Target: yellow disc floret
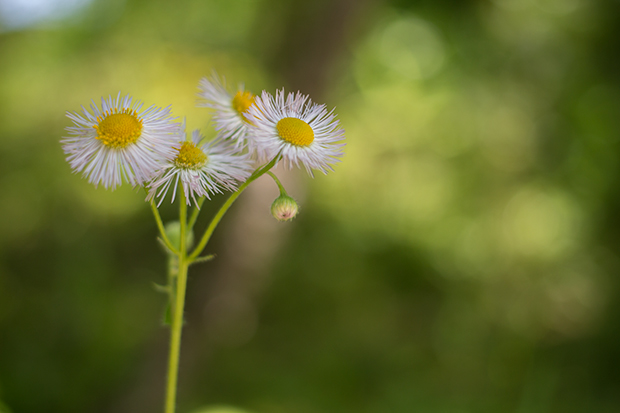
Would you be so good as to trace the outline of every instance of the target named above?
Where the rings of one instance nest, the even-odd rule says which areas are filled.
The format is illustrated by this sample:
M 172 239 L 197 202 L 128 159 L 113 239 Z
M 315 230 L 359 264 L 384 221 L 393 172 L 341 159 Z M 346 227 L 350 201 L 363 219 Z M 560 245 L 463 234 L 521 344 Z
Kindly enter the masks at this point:
M 207 160 L 207 156 L 201 149 L 196 146 L 193 142 L 185 141 L 179 149 L 179 153 L 175 159 L 174 162 L 176 166 L 181 168 L 188 169 L 197 169 L 201 168 L 206 164 Z
M 238 91 L 236 95 L 234 96 L 232 101 L 232 105 L 236 112 L 243 117 L 243 113 L 247 111 L 250 106 L 254 103 L 255 97 L 251 92 L 245 91 Z
M 98 124 L 94 126 L 98 134 L 97 139 L 107 146 L 116 149 L 122 149 L 136 142 L 141 135 L 143 125 L 141 119 L 139 119 L 136 111 L 131 109 L 125 109 L 119 110 L 114 108 L 97 117 Z
M 298 146 L 308 146 L 314 141 L 314 132 L 308 123 L 300 119 L 292 117 L 286 117 L 277 122 L 276 128 L 280 137 L 285 141 Z

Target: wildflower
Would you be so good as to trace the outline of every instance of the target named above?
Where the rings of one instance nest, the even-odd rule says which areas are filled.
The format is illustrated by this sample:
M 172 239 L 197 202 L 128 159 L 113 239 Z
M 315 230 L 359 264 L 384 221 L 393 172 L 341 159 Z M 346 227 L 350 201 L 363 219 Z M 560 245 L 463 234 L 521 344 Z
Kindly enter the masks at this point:
M 220 79 L 214 71 L 210 78 L 202 78 L 199 83 L 199 106 L 207 107 L 215 110 L 213 117 L 215 125 L 215 129 L 233 142 L 236 148 L 245 147 L 248 124 L 244 114 L 254 102 L 255 96 L 248 91 L 245 91 L 242 84 L 239 86 L 235 95 L 230 94 L 225 86 L 225 81 Z
M 289 93 L 285 101 L 285 94 L 283 90 L 276 92 L 275 98 L 265 91 L 258 97 L 245 115 L 250 124 L 250 138 L 260 161 L 270 160 L 280 153 L 286 168 L 303 165 L 311 176 L 313 168 L 324 173 L 333 170 L 331 165 L 339 161 L 339 157 L 343 156 L 342 147 L 346 144 L 340 143 L 344 138 L 344 130 L 339 127 L 339 123 L 332 111 L 328 112 L 325 106 L 313 103 L 306 95 Z
M 272 203 L 271 210 L 272 216 L 279 221 L 286 221 L 290 220 L 296 216 L 298 212 L 298 205 L 294 199 L 287 195 L 282 194 Z
M 172 203 L 175 198 L 178 185 L 180 181 L 188 206 L 193 198 L 195 204 L 197 197 L 206 196 L 209 200 L 211 194 L 220 193 L 224 190 L 235 191 L 237 186 L 237 181 L 243 181 L 249 177 L 251 166 L 249 158 L 245 155 L 240 154 L 236 148 L 229 141 L 219 137 L 207 143 L 201 144 L 204 139 L 196 129 L 192 134 L 192 139 L 178 142 L 174 148 L 176 152 L 175 157 L 163 166 L 149 185 L 148 201 L 155 198 L 160 198 L 158 206 L 172 186 Z
M 120 91 L 115 100 L 111 96 L 106 100 L 102 98 L 101 111 L 93 101 L 90 112 L 82 106 L 82 114 L 67 112 L 67 116 L 73 121 L 75 126 L 66 128 L 71 136 L 62 138 L 61 142 L 68 161 L 75 172 L 82 172 L 83 176 L 96 186 L 101 184 L 105 187 L 114 189 L 124 180 L 133 185 L 141 185 L 148 181 L 159 168 L 164 160 L 174 154 L 170 143 L 172 137 L 178 132 L 180 125 L 172 120 L 169 107 L 162 109 L 152 106 L 144 110 L 140 101 L 132 103 L 132 98 L 128 96 L 121 98 Z

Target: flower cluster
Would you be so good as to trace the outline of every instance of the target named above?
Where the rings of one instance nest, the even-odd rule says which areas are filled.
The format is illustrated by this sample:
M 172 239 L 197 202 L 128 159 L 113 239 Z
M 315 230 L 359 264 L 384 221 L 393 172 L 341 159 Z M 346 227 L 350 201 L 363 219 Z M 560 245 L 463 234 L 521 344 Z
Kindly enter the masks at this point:
M 248 179 L 256 162 L 282 162 L 286 168 L 303 166 L 312 177 L 313 169 L 327 174 L 342 155 L 344 132 L 334 114 L 323 105 L 314 104 L 306 95 L 277 91 L 275 97 L 264 90 L 258 97 L 240 86 L 232 94 L 226 87 L 225 82 L 214 72 L 211 77 L 203 78 L 199 84 L 199 105 L 214 110 L 213 121 L 218 135 L 211 141 L 206 141 L 198 130 L 193 131 L 190 138 L 186 137 L 185 123 L 176 122 L 169 107 L 163 109 L 153 106 L 144 109 L 140 101 L 134 102 L 130 96 L 102 99 L 100 108 L 93 102 L 89 111 L 82 106 L 82 113 L 66 113 L 75 125 L 67 128 L 70 136 L 62 139 L 63 149 L 73 170 L 82 173 L 92 184 L 114 189 L 125 181 L 134 186 L 143 186 L 148 190 L 147 201 L 159 199 L 158 206 L 171 189 L 173 202 L 178 188 L 182 192 L 187 204 L 198 203 L 197 198 L 206 197 L 224 190 L 235 191 L 239 183 Z

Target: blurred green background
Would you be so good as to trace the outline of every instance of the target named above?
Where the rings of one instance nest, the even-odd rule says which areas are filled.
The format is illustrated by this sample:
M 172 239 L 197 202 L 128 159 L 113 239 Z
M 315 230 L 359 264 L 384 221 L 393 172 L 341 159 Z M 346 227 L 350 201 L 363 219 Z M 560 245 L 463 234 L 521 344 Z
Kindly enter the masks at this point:
M 143 413 L 162 411 L 168 332 L 161 324 L 165 301 L 151 286 L 165 279 L 165 257 L 155 241 L 156 229 L 142 193 L 125 185 L 113 192 L 95 188 L 70 170 L 58 142 L 70 124 L 64 113 L 121 91 L 154 106 L 171 106 L 174 113 L 212 137 L 208 110 L 195 107 L 198 80 L 215 69 L 233 86 L 242 81 L 251 91 L 299 90 L 335 109 L 347 133 L 346 156 L 333 173 L 311 179 L 302 171 L 277 171 L 302 208 L 293 223 L 277 224 L 268 211 L 277 193 L 274 183 L 261 178 L 240 199 L 223 222 L 208 250 L 219 258 L 191 269 L 181 362 L 179 412 L 319 413 L 620 412 L 620 219 L 620 2 L 616 0 L 322 0 L 303 2 L 288 0 L 0 0 L 0 412 L 88 412 Z M 204 210 L 199 228 L 225 199 L 218 196 Z M 174 219 L 174 207 L 162 206 L 164 219 Z

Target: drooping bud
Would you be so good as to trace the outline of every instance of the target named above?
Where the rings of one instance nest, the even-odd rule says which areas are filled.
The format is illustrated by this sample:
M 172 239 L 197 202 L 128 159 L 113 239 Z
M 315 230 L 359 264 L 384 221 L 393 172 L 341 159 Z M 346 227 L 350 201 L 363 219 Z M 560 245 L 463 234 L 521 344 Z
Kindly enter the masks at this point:
M 287 195 L 280 195 L 273 203 L 271 207 L 271 212 L 274 218 L 275 218 L 279 221 L 286 221 L 290 220 L 296 216 L 298 212 L 298 205 L 294 199 Z

